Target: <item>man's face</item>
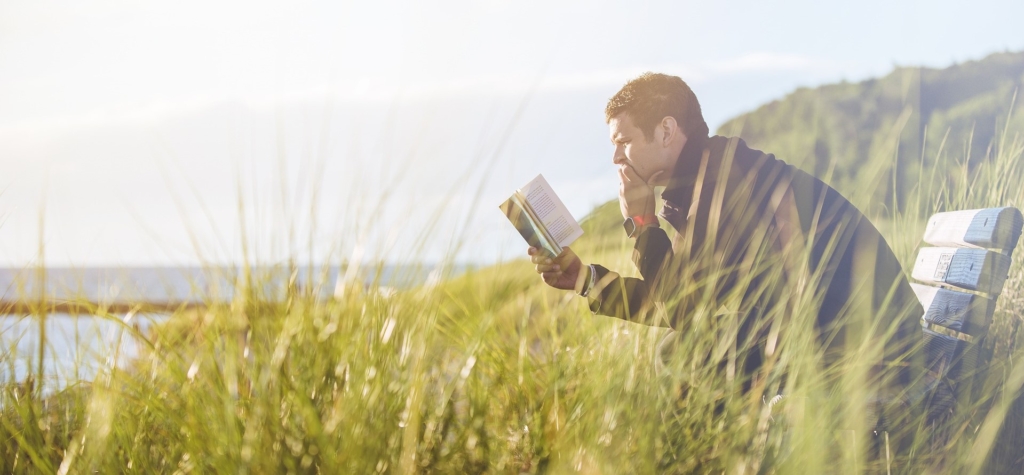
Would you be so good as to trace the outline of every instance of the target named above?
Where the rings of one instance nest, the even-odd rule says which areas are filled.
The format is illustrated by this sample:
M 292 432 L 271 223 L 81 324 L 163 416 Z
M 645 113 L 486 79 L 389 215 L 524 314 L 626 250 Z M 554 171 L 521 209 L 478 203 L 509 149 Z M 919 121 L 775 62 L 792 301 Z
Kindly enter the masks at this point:
M 671 151 L 664 142 L 665 134 L 661 127 L 655 127 L 653 140 L 648 141 L 642 130 L 636 126 L 628 114 L 622 113 L 609 120 L 610 137 L 614 146 L 613 163 L 621 167 L 629 166 L 650 186 L 666 184 L 671 173 L 676 157 L 672 155 Z M 654 183 L 650 182 L 651 177 L 659 171 L 663 172 L 656 179 Z

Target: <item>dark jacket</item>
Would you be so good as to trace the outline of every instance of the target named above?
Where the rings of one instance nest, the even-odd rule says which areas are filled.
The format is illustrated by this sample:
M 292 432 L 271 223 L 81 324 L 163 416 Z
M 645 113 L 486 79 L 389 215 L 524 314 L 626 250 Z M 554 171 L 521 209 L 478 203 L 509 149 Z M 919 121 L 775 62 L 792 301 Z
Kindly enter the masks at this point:
M 642 278 L 623 277 L 600 266 L 595 266 L 595 285 L 588 297 L 593 312 L 685 332 L 694 321 L 720 314 L 737 315 L 738 336 L 741 346 L 750 348 L 743 365 L 749 373 L 756 370 L 773 349 L 779 332 L 770 329 L 791 330 L 793 325 L 813 327 L 826 353 L 826 365 L 841 357 L 849 345 L 857 345 L 866 338 L 879 342 L 888 363 L 901 361 L 920 332 L 919 321 L 923 312 L 895 255 L 875 227 L 850 202 L 822 181 L 761 151 L 751 149 L 739 138 L 714 137 L 687 141 L 663 195 L 664 206 L 660 216 L 673 230 L 672 237 L 662 228 L 648 228 L 636 240 L 633 258 Z M 786 321 L 799 309 L 814 308 L 815 322 Z

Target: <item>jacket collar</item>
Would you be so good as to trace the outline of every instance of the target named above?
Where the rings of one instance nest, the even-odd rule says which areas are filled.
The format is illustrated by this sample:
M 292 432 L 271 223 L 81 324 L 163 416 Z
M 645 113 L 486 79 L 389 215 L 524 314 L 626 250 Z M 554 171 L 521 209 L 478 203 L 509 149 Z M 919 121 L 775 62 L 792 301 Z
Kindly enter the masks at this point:
M 662 198 L 666 201 L 678 203 L 683 194 L 690 190 L 698 172 L 702 156 L 710 141 L 709 137 L 688 137 L 687 141 L 677 160 L 669 182 L 662 194 Z

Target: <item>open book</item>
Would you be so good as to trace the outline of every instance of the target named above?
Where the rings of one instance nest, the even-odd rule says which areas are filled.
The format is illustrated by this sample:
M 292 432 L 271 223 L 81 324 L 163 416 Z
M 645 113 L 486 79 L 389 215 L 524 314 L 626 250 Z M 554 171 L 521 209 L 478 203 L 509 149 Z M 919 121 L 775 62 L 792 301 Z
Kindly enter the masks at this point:
M 530 246 L 544 250 L 554 256 L 560 255 L 563 247 L 569 245 L 583 234 L 583 230 L 541 174 L 539 175 L 517 191 L 499 207 Z

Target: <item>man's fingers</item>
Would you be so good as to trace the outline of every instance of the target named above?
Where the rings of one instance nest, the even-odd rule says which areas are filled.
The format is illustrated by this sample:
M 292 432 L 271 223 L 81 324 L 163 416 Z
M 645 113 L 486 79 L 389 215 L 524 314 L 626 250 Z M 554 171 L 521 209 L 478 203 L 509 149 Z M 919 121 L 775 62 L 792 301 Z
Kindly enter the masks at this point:
M 551 284 L 558 281 L 561 278 L 562 274 L 561 272 L 547 272 L 540 274 L 545 283 Z
M 574 254 L 564 254 L 552 261 L 552 262 L 565 268 L 569 267 L 577 258 Z
M 565 269 L 571 267 L 574 261 L 578 259 L 573 251 L 567 247 L 556 257 L 552 257 L 536 248 L 531 247 L 531 261 L 535 266 L 535 270 L 542 278 L 545 283 L 554 287 L 564 289 L 566 284 L 562 281 L 566 279 Z
M 642 184 L 642 181 L 637 176 L 635 172 L 631 167 L 623 165 L 619 169 L 619 173 L 620 183 L 623 188 L 630 188 L 635 186 L 639 180 Z
M 620 175 L 624 178 L 625 182 L 629 183 L 633 185 L 642 183 L 646 185 L 646 183 L 633 168 L 633 167 L 627 165 L 620 167 Z
M 559 272 L 561 271 L 561 266 L 557 264 L 538 264 L 534 267 L 538 273 Z
M 531 263 L 535 264 L 542 263 L 549 263 L 556 259 L 552 257 L 551 253 L 542 249 L 531 247 L 528 249 L 528 253 L 530 256 Z
M 568 247 L 563 247 L 562 252 L 554 260 L 560 261 L 564 261 L 564 260 L 573 258 L 575 255 L 573 251 Z
M 632 186 L 635 179 L 636 175 L 635 171 L 632 171 L 632 168 L 626 165 L 619 166 L 618 172 L 620 180 L 621 186 Z

